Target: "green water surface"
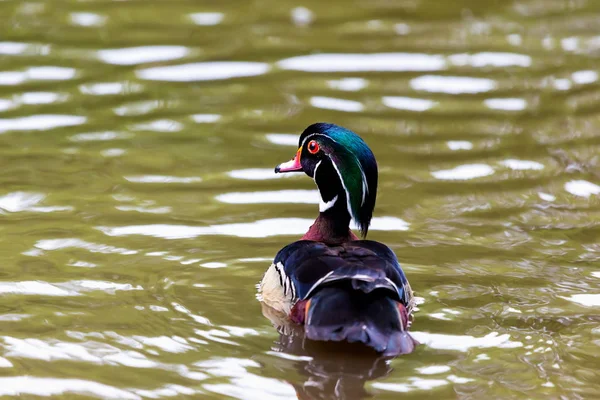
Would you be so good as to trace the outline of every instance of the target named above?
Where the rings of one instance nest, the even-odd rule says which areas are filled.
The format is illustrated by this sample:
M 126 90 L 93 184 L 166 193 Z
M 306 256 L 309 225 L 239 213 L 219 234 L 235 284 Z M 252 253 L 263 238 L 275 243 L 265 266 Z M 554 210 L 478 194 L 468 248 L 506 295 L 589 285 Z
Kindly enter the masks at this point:
M 40 0 L 0 2 L 0 396 L 136 399 L 172 398 L 235 399 L 486 399 L 600 399 L 600 82 L 600 2 L 589 0 L 387 0 L 321 1 Z M 380 165 L 380 188 L 370 239 L 387 243 L 398 255 L 420 302 L 411 331 L 422 344 L 414 354 L 389 361 L 347 352 L 329 352 L 278 333 L 262 313 L 255 286 L 279 248 L 299 238 L 316 216 L 318 198 L 311 178 L 274 176 L 272 167 L 294 155 L 300 131 L 316 121 L 332 122 L 352 128 L 370 144 Z

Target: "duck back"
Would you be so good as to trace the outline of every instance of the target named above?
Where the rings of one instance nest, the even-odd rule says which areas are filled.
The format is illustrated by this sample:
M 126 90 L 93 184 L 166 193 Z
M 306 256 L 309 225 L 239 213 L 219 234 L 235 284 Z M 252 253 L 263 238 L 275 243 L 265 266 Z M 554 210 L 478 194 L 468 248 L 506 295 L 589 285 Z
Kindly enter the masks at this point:
M 397 355 L 411 352 L 416 343 L 408 333 L 409 318 L 414 302 L 411 289 L 393 251 L 383 244 L 367 240 L 350 241 L 339 245 L 330 245 L 320 242 L 301 240 L 284 247 L 277 255 L 261 284 L 261 292 L 266 303 L 288 314 L 292 321 L 304 325 L 306 336 L 313 340 L 361 342 L 386 355 Z
M 384 290 L 377 290 L 369 293 L 357 292 L 352 286 L 339 283 L 333 286 L 323 288 L 315 293 L 311 299 L 306 310 L 305 331 L 308 338 L 314 340 L 360 342 L 387 356 L 393 356 L 412 352 L 416 343 L 407 331 L 408 314 L 405 307 L 393 299 Z

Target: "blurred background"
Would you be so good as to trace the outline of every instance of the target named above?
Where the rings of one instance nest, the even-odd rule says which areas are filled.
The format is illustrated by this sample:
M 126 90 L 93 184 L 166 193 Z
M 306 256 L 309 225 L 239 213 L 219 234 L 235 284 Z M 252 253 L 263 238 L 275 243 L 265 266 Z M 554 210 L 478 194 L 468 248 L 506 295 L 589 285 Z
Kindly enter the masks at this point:
M 0 1 L 0 254 L 0 396 L 63 396 L 67 398 L 345 399 L 450 398 L 600 398 L 600 120 L 599 107 L 600 2 L 593 0 L 502 0 L 206 1 L 48 1 Z M 309 177 L 273 175 L 273 166 L 293 156 L 300 131 L 315 121 L 335 122 L 359 133 L 373 149 L 380 165 L 380 190 L 370 237 L 394 248 L 418 296 L 419 307 L 412 330 L 422 345 L 413 355 L 390 360 L 308 347 L 297 338 L 278 333 L 261 311 L 254 289 L 278 249 L 302 235 L 316 215 L 317 192 Z

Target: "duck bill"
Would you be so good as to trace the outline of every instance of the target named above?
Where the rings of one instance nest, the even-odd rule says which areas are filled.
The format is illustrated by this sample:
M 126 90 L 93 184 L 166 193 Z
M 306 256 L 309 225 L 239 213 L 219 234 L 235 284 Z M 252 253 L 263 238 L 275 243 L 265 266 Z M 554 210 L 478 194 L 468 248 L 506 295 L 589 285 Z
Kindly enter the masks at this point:
M 287 162 L 282 163 L 275 167 L 275 173 L 295 172 L 299 172 L 303 171 L 302 166 L 300 162 L 301 148 L 299 148 L 294 158 Z

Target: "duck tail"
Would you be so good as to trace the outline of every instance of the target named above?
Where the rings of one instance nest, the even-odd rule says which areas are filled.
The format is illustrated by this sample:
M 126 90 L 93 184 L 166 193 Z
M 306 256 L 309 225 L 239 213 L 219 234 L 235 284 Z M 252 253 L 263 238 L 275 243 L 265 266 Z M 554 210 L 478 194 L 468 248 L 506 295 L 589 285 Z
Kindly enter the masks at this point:
M 411 353 L 418 343 L 407 333 L 408 313 L 404 305 L 389 296 L 386 290 L 376 290 L 366 293 L 360 290 L 355 290 L 349 285 L 336 285 L 324 287 L 315 292 L 311 298 L 302 305 L 303 310 L 306 335 L 309 339 L 323 341 L 337 341 L 360 342 L 387 356 L 392 356 Z

